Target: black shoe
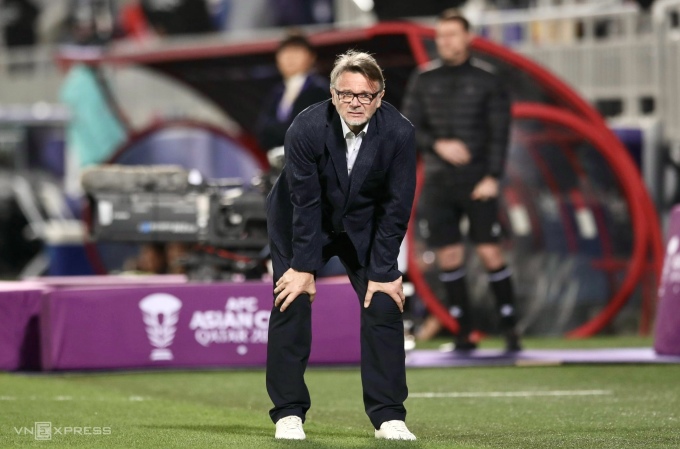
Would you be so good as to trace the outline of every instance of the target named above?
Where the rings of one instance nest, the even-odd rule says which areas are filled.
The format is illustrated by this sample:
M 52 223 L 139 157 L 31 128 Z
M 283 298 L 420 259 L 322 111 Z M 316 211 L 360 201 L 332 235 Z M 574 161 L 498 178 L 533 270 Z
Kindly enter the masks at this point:
M 505 338 L 506 342 L 506 349 L 505 347 L 506 352 L 518 352 L 522 351 L 521 341 L 519 336 L 516 331 L 511 331 L 506 334 Z

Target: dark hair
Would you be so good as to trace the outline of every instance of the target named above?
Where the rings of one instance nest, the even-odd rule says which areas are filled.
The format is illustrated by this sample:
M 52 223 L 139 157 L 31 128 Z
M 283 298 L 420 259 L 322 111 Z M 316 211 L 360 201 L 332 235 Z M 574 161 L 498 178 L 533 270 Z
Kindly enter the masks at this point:
M 466 32 L 469 32 L 471 27 L 469 21 L 462 15 L 458 9 L 454 8 L 450 8 L 441 12 L 438 17 L 438 21 L 448 21 L 459 22 L 464 28 Z
M 345 72 L 359 73 L 372 82 L 378 83 L 380 87 L 380 91 L 384 90 L 385 86 L 385 80 L 381 69 L 374 58 L 370 54 L 354 50 L 350 50 L 345 53 L 340 55 L 336 59 L 335 64 L 330 76 L 330 81 L 331 87 L 335 87 L 335 83 L 340 75 Z
M 278 52 L 285 48 L 290 47 L 300 47 L 304 48 L 310 52 L 314 54 L 316 53 L 314 48 L 304 34 L 297 32 L 293 31 L 288 33 L 286 37 L 280 41 L 278 46 L 277 51 Z

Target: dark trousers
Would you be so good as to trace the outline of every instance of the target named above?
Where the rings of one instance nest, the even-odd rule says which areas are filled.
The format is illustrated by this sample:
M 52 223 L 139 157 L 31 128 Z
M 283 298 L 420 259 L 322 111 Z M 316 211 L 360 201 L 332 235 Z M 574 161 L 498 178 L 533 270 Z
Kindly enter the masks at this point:
M 337 255 L 345 266 L 351 283 L 358 297 L 361 309 L 361 373 L 365 411 L 376 430 L 383 422 L 391 420 L 405 420 L 406 412 L 403 403 L 408 395 L 405 372 L 404 336 L 402 315 L 392 298 L 382 292 L 374 294 L 370 306 L 364 309 L 363 304 L 368 282 L 365 268 L 360 266 L 351 241 L 343 234 L 332 243 L 324 248 L 324 260 Z M 303 379 L 311 348 L 311 306 L 308 295 L 299 295 L 284 312 L 273 306 L 269 324 L 266 383 L 268 393 L 274 405 L 270 412 L 271 419 L 275 422 L 286 416 L 293 415 L 298 416 L 304 421 L 305 415 L 311 404 L 309 392 Z M 290 267 L 290 260 L 279 253 L 272 243 L 271 252 L 275 283 Z

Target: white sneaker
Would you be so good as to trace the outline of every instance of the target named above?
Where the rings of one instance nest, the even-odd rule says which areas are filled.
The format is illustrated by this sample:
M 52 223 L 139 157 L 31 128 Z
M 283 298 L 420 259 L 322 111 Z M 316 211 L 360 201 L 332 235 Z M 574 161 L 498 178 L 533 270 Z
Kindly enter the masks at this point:
M 416 440 L 416 436 L 408 430 L 404 421 L 396 420 L 383 422 L 379 430 L 375 430 L 375 438 L 379 439 L 398 440 Z
M 276 422 L 276 426 L 275 439 L 301 440 L 305 440 L 306 436 L 303 429 L 303 424 L 300 417 L 291 415 L 280 419 Z

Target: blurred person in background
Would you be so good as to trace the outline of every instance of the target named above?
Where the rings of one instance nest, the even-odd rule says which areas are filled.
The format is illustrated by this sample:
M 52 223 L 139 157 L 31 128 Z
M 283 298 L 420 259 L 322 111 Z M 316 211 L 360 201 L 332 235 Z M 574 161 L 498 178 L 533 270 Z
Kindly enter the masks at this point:
M 320 23 L 333 23 L 333 18 L 334 0 L 268 0 L 269 6 L 274 13 L 274 24 L 277 26 L 293 26 Z
M 436 25 L 436 45 L 440 60 L 421 72 L 415 74 L 410 83 L 404 100 L 403 111 L 416 127 L 417 145 L 423 157 L 425 169 L 425 181 L 420 199 L 419 211 L 421 231 L 428 245 L 435 250 L 436 259 L 450 312 L 461 326 L 454 342 L 454 351 L 470 351 L 478 346 L 470 337 L 473 325 L 465 276 L 465 250 L 459 225 L 464 215 L 469 219 L 469 235 L 486 270 L 500 316 L 500 325 L 506 340 L 506 350 L 512 352 L 522 350 L 516 327 L 517 316 L 510 269 L 507 265 L 499 241 L 501 229 L 498 219 L 499 180 L 503 175 L 508 143 L 511 117 L 509 96 L 499 78 L 470 57 L 469 46 L 472 40 L 469 22 L 453 8 L 441 13 Z
M 229 15 L 231 0 L 174 0 L 169 2 L 164 0 L 136 0 L 128 2 L 121 6 L 120 25 L 122 32 L 127 36 L 141 41 L 171 35 L 195 34 L 215 32 L 224 29 L 224 25 Z
M 123 268 L 124 272 L 133 272 L 145 274 L 166 274 L 168 267 L 168 263 L 166 257 L 166 251 L 164 243 L 155 242 L 153 243 L 145 243 L 140 246 L 138 255 L 125 261 Z
M 405 424 L 406 410 L 403 404 L 408 394 L 405 370 L 404 329 L 402 315 L 405 299 L 397 263 L 400 245 L 407 230 L 415 189 L 415 144 L 413 127 L 394 107 L 382 101 L 385 86 L 382 71 L 373 57 L 365 53 L 350 51 L 338 57 L 330 76 L 331 101 L 324 101 L 308 108 L 297 116 L 285 136 L 286 166 L 267 199 L 267 219 L 275 286 L 275 297 L 269 323 L 266 381 L 267 390 L 274 405 L 269 415 L 276 426 L 275 437 L 281 439 L 306 439 L 303 426 L 311 401 L 304 375 L 311 348 L 311 307 L 316 293 L 315 274 L 331 256 L 338 255 L 344 265 L 361 305 L 361 375 L 365 410 L 374 428 L 375 438 L 416 440 Z
M 67 34 L 66 39 L 67 43 L 72 44 L 86 46 L 101 46 L 105 45 L 118 36 L 117 22 L 117 6 L 115 0 L 70 0 L 69 14 L 67 20 Z
M 119 18 L 121 29 L 121 31 L 125 37 L 142 41 L 150 38 L 153 34 L 143 9 L 140 3 L 135 1 L 131 1 L 121 6 Z
M 0 24 L 3 28 L 3 36 L 5 45 L 10 48 L 15 47 L 30 46 L 36 44 L 36 25 L 40 10 L 32 0 L 2 0 L 0 7 Z
M 36 45 L 37 38 L 36 27 L 40 9 L 30 0 L 3 0 L 0 4 L 0 25 L 3 29 L 3 35 L 5 46 L 10 49 Z M 15 60 L 11 57 L 8 62 L 8 72 L 17 74 L 33 70 L 34 64 L 30 58 Z
M 141 7 L 148 22 L 156 33 L 161 36 L 167 36 L 189 34 L 197 34 L 214 32 L 218 29 L 214 22 L 208 5 L 205 0 L 140 0 Z
M 446 9 L 460 7 L 467 2 L 464 0 L 420 0 L 416 1 L 410 0 L 373 0 L 374 8 L 374 12 L 380 21 L 386 21 L 404 18 L 415 17 L 424 17 L 422 16 L 432 17 L 436 16 L 442 11 Z
M 167 263 L 167 273 L 172 274 L 186 274 L 186 263 L 190 255 L 190 249 L 188 244 L 183 242 L 167 242 L 165 246 L 165 256 Z
M 277 68 L 282 78 L 281 82 L 275 86 L 264 103 L 257 125 L 257 137 L 261 148 L 266 151 L 283 146 L 286 131 L 298 114 L 309 106 L 329 98 L 328 81 L 324 78 L 314 73 L 313 69 L 316 59 L 316 54 L 311 44 L 305 36 L 296 32 L 292 32 L 281 41 L 276 52 L 276 62 Z
M 154 242 L 141 244 L 137 255 L 126 260 L 123 266 L 123 271 L 144 274 L 186 274 L 186 265 L 185 263 L 190 255 L 190 250 L 189 245 L 183 242 Z

